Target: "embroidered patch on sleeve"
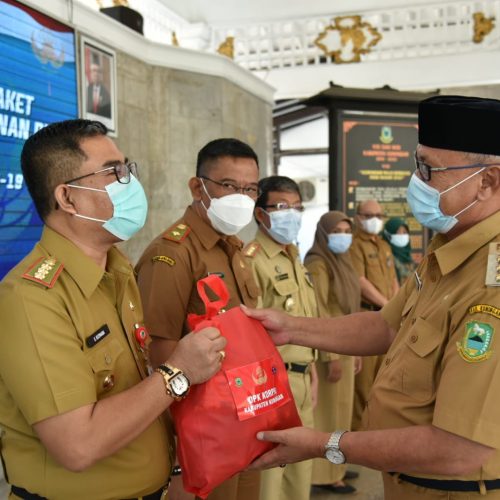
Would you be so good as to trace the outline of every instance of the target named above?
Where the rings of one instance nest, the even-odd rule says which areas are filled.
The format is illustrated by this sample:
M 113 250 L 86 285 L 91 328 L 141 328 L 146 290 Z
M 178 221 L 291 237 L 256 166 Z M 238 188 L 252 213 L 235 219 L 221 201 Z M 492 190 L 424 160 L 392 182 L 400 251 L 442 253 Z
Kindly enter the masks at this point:
M 175 259 L 172 258 L 167 256 L 161 255 L 157 256 L 154 256 L 152 259 L 153 262 L 163 262 L 171 266 L 174 266 L 176 263 Z
M 491 348 L 494 333 L 494 329 L 489 323 L 475 322 L 467 322 L 465 328 L 466 330 L 461 342 L 457 342 L 457 348 L 460 355 L 466 362 L 476 362 L 483 361 L 489 358 L 493 352 Z
M 478 304 L 473 306 L 472 306 L 468 309 L 469 314 L 482 313 L 488 314 L 500 319 L 500 308 L 498 308 L 494 306 L 486 304 Z

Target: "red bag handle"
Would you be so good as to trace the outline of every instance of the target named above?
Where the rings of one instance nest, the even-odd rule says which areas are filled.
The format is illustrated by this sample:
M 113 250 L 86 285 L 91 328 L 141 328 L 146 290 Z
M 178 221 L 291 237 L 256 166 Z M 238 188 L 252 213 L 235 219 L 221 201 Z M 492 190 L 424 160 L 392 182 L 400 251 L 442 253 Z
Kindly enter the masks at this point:
M 226 306 L 229 300 L 229 292 L 223 280 L 217 274 L 213 274 L 197 281 L 197 291 L 205 306 L 206 310 L 205 318 L 210 319 L 218 314 L 222 308 Z M 219 298 L 219 300 L 210 301 L 206 292 L 206 287 L 210 288 Z

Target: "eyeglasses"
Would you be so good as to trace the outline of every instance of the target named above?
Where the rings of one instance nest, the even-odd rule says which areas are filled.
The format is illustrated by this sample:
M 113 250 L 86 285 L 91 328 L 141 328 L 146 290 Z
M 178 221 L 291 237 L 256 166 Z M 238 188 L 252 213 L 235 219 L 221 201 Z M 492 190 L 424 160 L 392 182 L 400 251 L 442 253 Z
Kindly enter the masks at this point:
M 384 219 L 385 217 L 385 215 L 381 213 L 372 214 L 366 213 L 358 213 L 357 215 L 361 217 L 361 218 L 368 219 L 373 218 Z
M 279 203 L 267 205 L 265 205 L 261 208 L 274 208 L 277 210 L 282 210 L 293 209 L 302 212 L 306 209 L 303 205 L 295 204 L 291 204 L 291 205 L 285 202 L 279 202 Z
M 457 170 L 461 169 L 480 168 L 484 168 L 492 166 L 498 166 L 498 163 L 490 163 L 486 164 L 482 163 L 478 163 L 462 166 L 438 167 L 432 167 L 421 160 L 417 158 L 417 154 L 415 151 L 414 159 L 416 167 L 423 181 L 430 181 L 431 177 L 431 172 L 436 171 Z
M 229 194 L 234 194 L 239 193 L 247 195 L 253 198 L 257 198 L 261 192 L 257 186 L 239 186 L 231 182 L 225 181 L 222 182 L 214 180 L 205 176 L 200 176 L 200 178 L 211 182 L 222 187 L 225 192 Z
M 104 175 L 113 171 L 118 182 L 124 184 L 129 184 L 131 177 L 131 173 L 134 177 L 138 178 L 138 165 L 134 162 L 130 162 L 128 163 L 118 163 L 110 167 L 105 168 L 67 181 L 63 184 L 70 184 L 77 181 L 90 176 L 95 175 Z

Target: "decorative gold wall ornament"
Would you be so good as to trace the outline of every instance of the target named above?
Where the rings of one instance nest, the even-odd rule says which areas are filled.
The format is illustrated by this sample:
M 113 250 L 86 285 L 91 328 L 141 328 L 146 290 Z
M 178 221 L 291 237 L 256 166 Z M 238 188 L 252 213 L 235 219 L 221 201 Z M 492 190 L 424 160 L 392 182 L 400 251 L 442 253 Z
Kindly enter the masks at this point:
M 234 37 L 232 36 L 228 36 L 220 45 L 217 50 L 218 53 L 227 57 L 231 59 L 234 59 Z
M 483 12 L 477 12 L 473 14 L 474 26 L 474 30 L 473 43 L 482 43 L 485 37 L 494 29 L 495 25 L 494 20 L 495 22 L 495 17 L 486 18 Z
M 176 33 L 175 31 L 172 31 L 171 39 L 171 43 L 172 45 L 177 47 L 179 46 L 179 42 L 177 38 Z
M 314 41 L 315 45 L 319 47 L 326 55 L 333 58 L 335 63 L 348 63 L 361 61 L 361 54 L 369 53 L 374 46 L 383 38 L 377 29 L 367 22 L 362 22 L 361 16 L 357 15 L 352 16 L 338 16 L 333 19 L 333 23 L 325 28 Z

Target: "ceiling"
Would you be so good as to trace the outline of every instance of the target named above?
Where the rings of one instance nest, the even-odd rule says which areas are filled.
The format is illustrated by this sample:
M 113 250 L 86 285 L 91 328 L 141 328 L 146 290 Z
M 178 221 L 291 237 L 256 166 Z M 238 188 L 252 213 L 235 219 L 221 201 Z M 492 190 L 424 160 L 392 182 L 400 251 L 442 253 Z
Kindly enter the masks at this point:
M 401 6 L 429 4 L 436 3 L 436 0 L 375 0 L 271 0 L 249 0 L 245 1 L 237 0 L 213 0 L 209 1 L 203 0 L 160 0 L 164 5 L 177 14 L 190 22 L 204 22 L 208 24 L 243 24 L 247 22 L 271 21 L 281 19 L 304 18 L 318 16 L 327 16 L 349 14 L 365 11 L 374 10 L 393 9 Z M 438 3 L 445 3 L 447 0 L 442 0 Z

